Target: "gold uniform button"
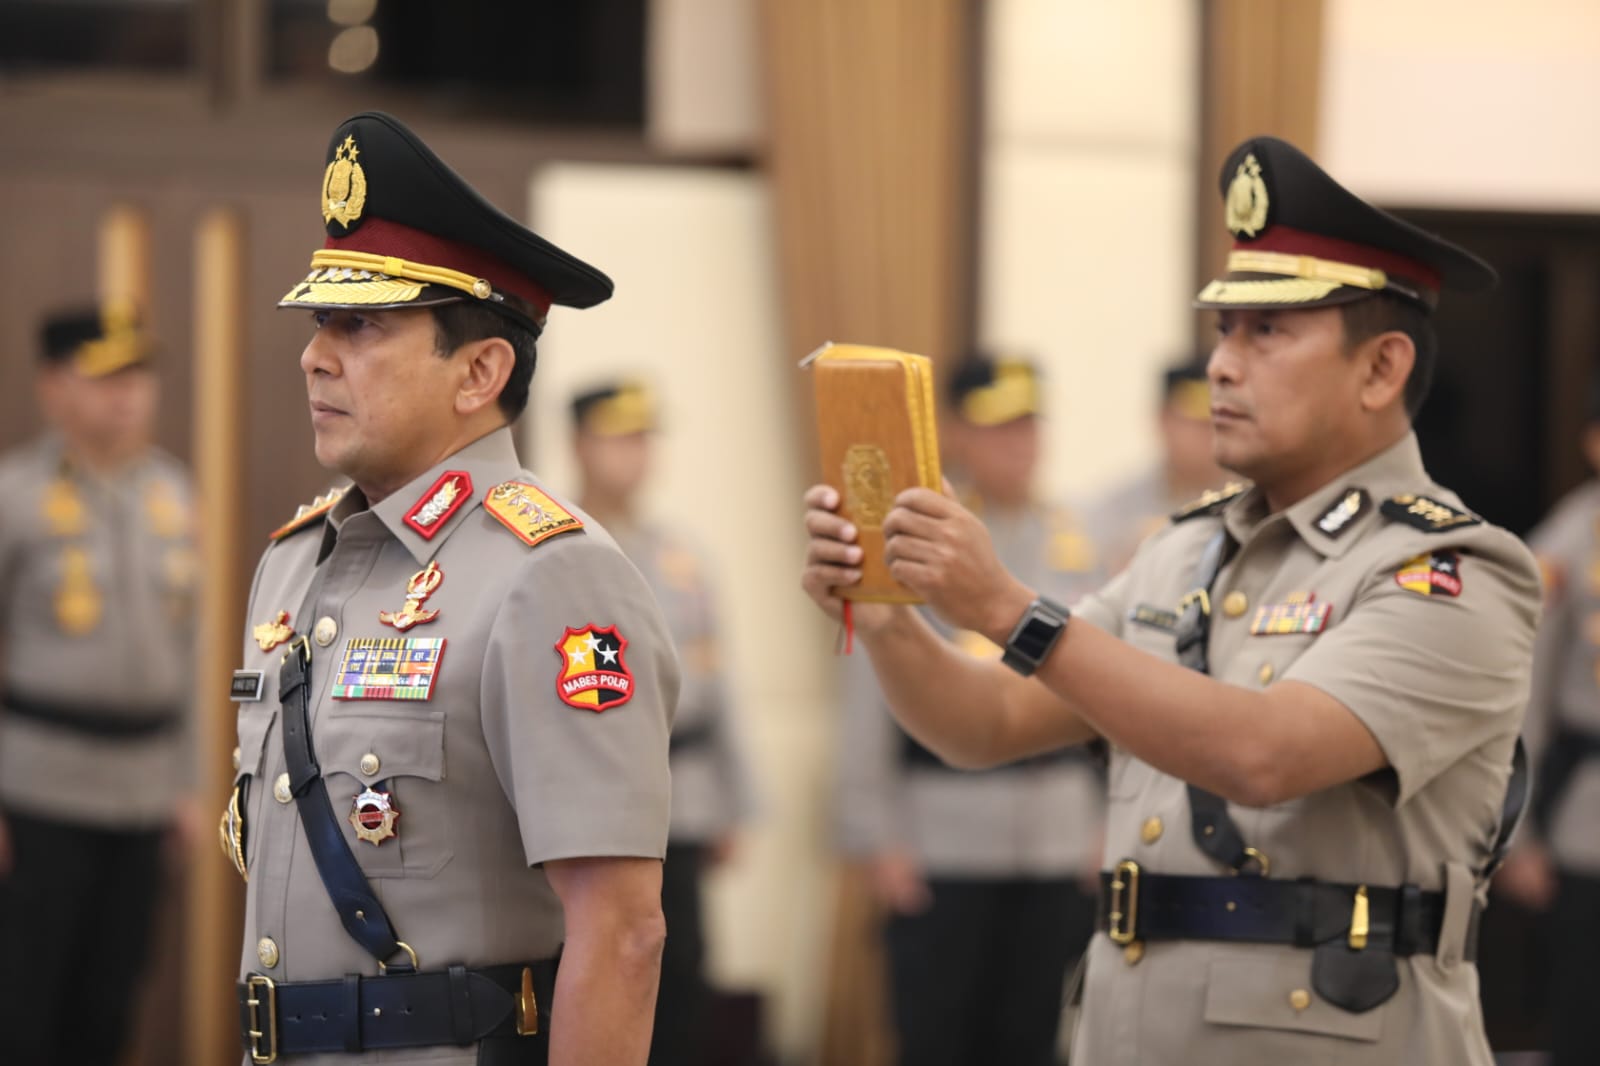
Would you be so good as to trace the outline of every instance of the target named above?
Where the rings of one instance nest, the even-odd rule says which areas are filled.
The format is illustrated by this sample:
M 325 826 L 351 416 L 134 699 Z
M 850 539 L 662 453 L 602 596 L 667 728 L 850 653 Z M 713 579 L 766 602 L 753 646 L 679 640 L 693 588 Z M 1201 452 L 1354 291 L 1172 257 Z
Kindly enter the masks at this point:
M 313 631 L 313 638 L 320 647 L 327 647 L 334 641 L 338 632 L 338 624 L 329 616 L 324 616 L 315 623 Z
M 263 937 L 258 942 L 257 949 L 258 959 L 265 968 L 274 968 L 279 960 L 279 948 L 271 937 Z
M 1292 991 L 1289 996 L 1289 1003 L 1296 1012 L 1303 1011 L 1311 1005 L 1312 997 L 1306 989 L 1298 988 Z
M 1260 684 L 1264 686 L 1270 683 L 1275 675 L 1275 671 L 1273 667 L 1270 663 L 1263 663 L 1258 672 L 1258 679 Z
M 232 752 L 232 764 L 233 768 L 236 772 L 240 769 L 241 763 L 241 748 L 236 746 Z
M 1236 590 L 1227 594 L 1223 601 L 1223 611 L 1228 618 L 1236 618 L 1244 614 L 1249 604 L 1248 597 L 1241 591 Z
M 291 790 L 289 773 L 285 772 L 279 775 L 274 783 L 273 792 L 274 798 L 281 804 L 287 804 L 294 798 Z
M 1145 948 L 1143 941 L 1134 940 L 1124 948 L 1123 954 L 1126 964 L 1130 966 L 1136 965 L 1144 958 Z
M 1141 838 L 1146 845 L 1155 844 L 1164 833 L 1164 823 L 1160 817 L 1152 816 L 1143 823 L 1141 831 Z
M 359 764 L 360 772 L 364 775 L 369 777 L 377 774 L 380 768 L 381 763 L 377 755 L 369 752 L 361 757 Z

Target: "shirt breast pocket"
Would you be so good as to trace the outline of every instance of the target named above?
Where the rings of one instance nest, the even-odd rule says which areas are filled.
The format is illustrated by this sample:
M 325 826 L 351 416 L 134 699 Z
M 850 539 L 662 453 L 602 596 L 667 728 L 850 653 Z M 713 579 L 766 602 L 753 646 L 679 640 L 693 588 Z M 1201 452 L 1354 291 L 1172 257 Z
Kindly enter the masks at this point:
M 389 711 L 368 713 L 344 710 L 320 723 L 315 740 L 317 753 L 334 812 L 356 859 L 369 878 L 432 878 L 454 855 L 445 759 L 445 712 L 431 710 L 422 715 Z
M 1327 1036 L 1360 1043 L 1375 1043 L 1382 1038 L 1387 1003 L 1358 1014 L 1330 1004 L 1310 989 L 1311 952 L 1285 949 L 1269 960 L 1263 952 L 1253 952 L 1251 958 L 1215 958 L 1210 963 L 1204 1014 L 1205 1021 L 1217 1026 L 1242 1027 Z M 1310 1048 L 1302 1046 L 1303 1053 L 1310 1055 Z
M 243 877 L 254 862 L 256 843 L 250 827 L 259 825 L 261 806 L 271 787 L 262 787 L 266 745 L 278 708 L 250 705 L 241 710 L 237 717 L 238 756 L 232 794 L 224 815 L 221 829 L 224 851 Z

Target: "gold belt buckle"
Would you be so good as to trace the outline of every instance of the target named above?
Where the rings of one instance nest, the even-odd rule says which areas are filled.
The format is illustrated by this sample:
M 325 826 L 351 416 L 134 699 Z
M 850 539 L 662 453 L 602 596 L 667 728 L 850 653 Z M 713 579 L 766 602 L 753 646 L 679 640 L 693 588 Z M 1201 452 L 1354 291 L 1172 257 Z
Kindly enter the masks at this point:
M 1113 877 L 1110 883 L 1110 896 L 1108 918 L 1108 934 L 1113 943 L 1124 946 L 1132 943 L 1137 937 L 1138 887 L 1140 872 L 1139 866 L 1134 860 L 1124 860 L 1115 867 Z
M 274 981 L 265 975 L 251 974 L 246 980 L 247 998 L 249 1050 L 252 1064 L 269 1064 L 275 1062 L 278 1056 L 276 999 Z M 260 997 L 264 988 L 265 998 Z M 265 1017 L 261 1012 L 265 1006 Z

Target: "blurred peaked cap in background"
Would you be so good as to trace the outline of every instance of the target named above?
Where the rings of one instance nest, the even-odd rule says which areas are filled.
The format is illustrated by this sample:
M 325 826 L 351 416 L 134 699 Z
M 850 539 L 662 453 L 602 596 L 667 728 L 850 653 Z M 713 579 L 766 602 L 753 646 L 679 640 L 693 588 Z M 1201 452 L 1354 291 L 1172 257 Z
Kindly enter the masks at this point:
M 1207 371 L 1209 355 L 1201 353 L 1184 362 L 1171 365 L 1162 372 L 1162 405 L 1185 417 L 1197 420 L 1210 420 L 1210 389 Z
M 1226 226 L 1235 238 L 1224 275 L 1208 284 L 1195 299 L 1196 307 L 1214 309 L 1336 306 L 1385 290 L 1432 310 L 1442 289 L 1479 292 L 1495 285 L 1497 275 L 1487 263 L 1463 249 L 1368 204 L 1343 187 L 1291 143 L 1263 135 L 1246 141 L 1231 152 L 1219 177 Z
M 635 380 L 620 380 L 591 387 L 576 395 L 570 403 L 574 427 L 583 431 L 609 437 L 656 430 L 658 426 L 656 399 L 648 384 Z
M 327 231 L 323 248 L 312 255 L 310 274 L 287 293 L 278 306 L 293 308 L 400 308 L 474 299 L 539 331 L 551 304 L 585 309 L 611 297 L 614 285 L 605 274 L 548 242 L 489 203 L 396 118 L 380 112 L 366 112 L 341 122 L 330 139 L 320 183 L 319 210 Z M 506 294 L 515 295 L 532 307 L 530 312 L 505 302 Z
M 994 356 L 984 353 L 969 353 L 952 371 L 948 379 L 946 393 L 951 409 L 966 422 L 978 426 L 994 426 L 1041 413 L 1042 407 L 1039 372 L 1034 363 L 1021 357 L 1006 355 Z
M 79 373 L 89 377 L 104 377 L 132 366 L 148 364 L 153 355 L 153 344 L 142 328 L 140 316 L 132 306 L 121 304 L 108 304 L 102 307 L 75 308 L 47 316 L 42 324 L 40 338 L 40 356 L 42 361 L 51 364 L 70 363 Z

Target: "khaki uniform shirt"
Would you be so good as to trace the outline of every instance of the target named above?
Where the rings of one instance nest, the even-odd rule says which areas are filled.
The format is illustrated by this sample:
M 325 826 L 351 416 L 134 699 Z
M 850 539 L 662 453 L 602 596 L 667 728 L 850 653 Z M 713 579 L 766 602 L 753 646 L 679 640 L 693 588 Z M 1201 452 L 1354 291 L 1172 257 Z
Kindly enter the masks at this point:
M 1600 482 L 1590 482 L 1568 495 L 1529 537 L 1546 579 L 1546 601 L 1536 649 L 1534 684 L 1526 734 L 1536 759 L 1559 728 L 1600 738 Z M 1573 770 L 1550 815 L 1548 847 L 1560 868 L 1600 878 L 1600 759 L 1590 758 Z
M 674 842 L 708 844 L 754 814 L 755 792 L 749 757 L 730 698 L 720 655 L 714 594 L 703 559 L 679 537 L 651 524 L 611 530 L 626 555 L 637 566 L 656 598 L 682 658 L 683 676 L 670 754 L 672 785 L 670 839 Z
M 417 951 L 423 970 L 529 961 L 553 957 L 563 940 L 562 910 L 540 863 L 577 856 L 664 856 L 669 803 L 668 734 L 679 685 L 677 660 L 663 620 L 644 581 L 606 533 L 591 521 L 530 546 L 486 510 L 485 497 L 508 480 L 538 485 L 517 459 L 509 429 L 479 439 L 373 508 L 351 489 L 321 523 L 274 541 L 261 560 L 252 589 L 242 668 L 263 673 L 261 699 L 238 703 L 239 781 L 244 783 L 245 857 L 248 873 L 241 974 L 262 973 L 281 983 L 378 973 L 376 963 L 343 929 L 313 863 L 287 783 L 278 688 L 283 645 L 263 651 L 252 629 L 288 611 L 288 626 L 313 638 L 310 719 L 314 749 L 346 839 L 402 939 Z M 363 676 L 349 654 L 371 639 L 443 642 L 428 698 L 399 699 L 381 676 Z M 375 844 L 358 838 L 348 816 L 367 787 L 387 793 L 398 815 L 394 836 Z M 433 562 L 443 579 L 416 608 L 439 613 L 403 632 L 380 620 L 380 612 L 402 612 L 412 578 Z M 295 1061 L 472 1063 L 475 1051 L 441 1047 Z M 627 700 L 596 708 L 583 678 L 603 669 L 632 676 Z M 470 488 L 454 480 L 466 502 L 455 511 L 427 509 L 452 471 L 470 477 Z M 530 497 L 520 502 L 542 527 L 560 519 L 559 504 Z M 405 658 L 427 661 L 429 646 L 413 642 Z M 433 532 L 424 538 L 407 516 Z
M 1246 843 L 1268 855 L 1271 877 L 1448 890 L 1447 912 L 1438 953 L 1399 959 L 1400 990 L 1389 1001 L 1363 1014 L 1345 1012 L 1311 993 L 1311 951 L 1288 946 L 1189 941 L 1151 942 L 1138 958 L 1097 934 L 1092 944 L 1073 1062 L 1093 1066 L 1279 1066 L 1288 1063 L 1490 1066 L 1474 966 L 1462 959 L 1470 910 L 1496 831 L 1527 692 L 1539 589 L 1533 557 L 1511 534 L 1479 521 L 1430 532 L 1379 513 L 1383 500 L 1414 493 L 1459 509 L 1459 500 L 1426 476 L 1415 437 L 1410 436 L 1282 513 L 1269 515 L 1255 490 L 1232 499 L 1218 514 L 1177 522 L 1146 544 L 1127 571 L 1081 605 L 1072 624 L 1089 621 L 1161 660 L 1177 662 L 1172 632 L 1155 624 L 1193 586 L 1202 548 L 1224 526 L 1240 545 L 1212 589 L 1211 672 L 1219 681 L 1249 689 L 1289 680 L 1315 686 L 1352 711 L 1375 736 L 1393 769 L 1261 810 L 1228 805 Z M 1223 872 L 1193 844 L 1185 783 L 1122 751 L 1112 752 L 1106 855 L 1109 863 L 1131 858 L 1151 873 L 1216 876 Z M 1360 508 L 1339 506 L 1361 489 L 1370 497 Z
M 1096 869 L 1103 810 L 1103 785 L 1095 767 L 1082 752 L 978 772 L 906 762 L 904 733 L 892 719 L 865 654 L 846 659 L 838 756 L 839 800 L 836 812 L 838 844 L 845 854 L 866 857 L 897 849 L 911 853 L 930 876 L 953 878 L 1019 878 L 1068 876 Z M 1089 541 L 1066 509 L 1035 504 L 1016 516 L 987 515 L 985 521 L 999 557 L 1011 572 L 1045 596 L 1069 605 L 1104 579 Z M 946 634 L 977 654 L 997 658 L 1000 649 L 972 633 Z
M 102 828 L 143 829 L 165 823 L 180 792 L 192 784 L 190 716 L 195 552 L 189 483 L 179 463 L 154 451 L 110 477 L 100 478 L 70 464 L 58 439 L 47 438 L 0 459 L 0 652 L 4 697 L 115 719 L 142 721 L 171 717 L 175 725 L 160 732 L 133 736 L 104 735 L 0 709 L 0 804 L 29 814 Z

